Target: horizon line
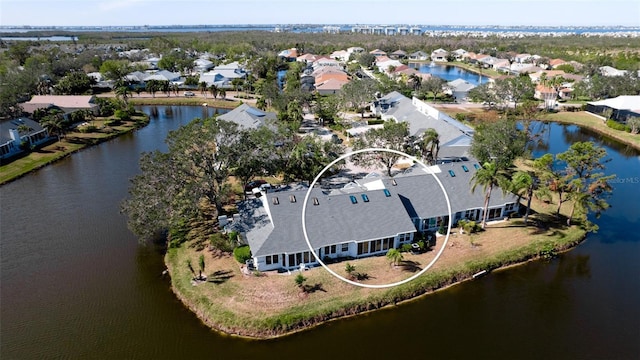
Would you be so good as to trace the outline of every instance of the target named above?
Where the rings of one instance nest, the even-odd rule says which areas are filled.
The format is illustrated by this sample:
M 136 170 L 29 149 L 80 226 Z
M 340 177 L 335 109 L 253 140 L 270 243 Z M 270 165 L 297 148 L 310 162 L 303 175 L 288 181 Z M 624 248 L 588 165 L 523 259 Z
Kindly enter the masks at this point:
M 575 27 L 586 28 L 607 28 L 611 27 L 626 28 L 635 28 L 640 29 L 640 25 L 625 25 L 621 24 L 615 25 L 572 25 L 568 24 L 562 25 L 517 25 L 483 24 L 422 24 L 400 23 L 244 23 L 240 24 L 161 24 L 113 25 L 33 25 L 29 24 L 15 25 L 0 25 L 0 28 L 25 28 L 29 27 L 34 28 L 94 28 L 117 27 L 238 27 L 247 26 L 251 27 L 268 26 L 318 26 L 322 25 L 329 26 L 413 26 L 458 27 L 498 27 L 521 28 L 541 27 L 550 28 L 571 28 Z

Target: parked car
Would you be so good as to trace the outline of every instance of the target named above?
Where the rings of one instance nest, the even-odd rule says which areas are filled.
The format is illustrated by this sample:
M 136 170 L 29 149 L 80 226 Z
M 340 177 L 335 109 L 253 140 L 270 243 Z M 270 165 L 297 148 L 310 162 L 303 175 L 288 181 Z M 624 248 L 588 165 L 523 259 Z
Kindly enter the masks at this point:
M 257 180 L 255 180 L 251 181 L 245 185 L 244 190 L 245 192 L 249 192 L 253 190 L 252 189 L 260 187 L 268 183 L 264 180 L 260 179 Z
M 196 94 L 191 91 L 185 91 L 184 94 L 185 97 L 194 97 L 195 95 Z

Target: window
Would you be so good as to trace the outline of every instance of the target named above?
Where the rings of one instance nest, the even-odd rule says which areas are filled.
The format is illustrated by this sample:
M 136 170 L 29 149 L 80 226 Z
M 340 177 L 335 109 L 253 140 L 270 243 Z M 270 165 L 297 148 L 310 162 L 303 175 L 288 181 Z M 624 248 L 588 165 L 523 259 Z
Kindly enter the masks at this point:
M 369 199 L 367 195 L 365 194 L 361 194 L 361 196 L 364 202 L 369 202 Z
M 462 168 L 464 172 L 469 172 L 469 169 L 464 165 L 462 165 Z
M 352 203 L 353 204 L 357 204 L 357 198 L 355 196 L 351 195 L 350 198 L 350 199 Z
M 349 250 L 349 244 L 347 243 L 343 243 L 341 246 L 341 251 L 344 252 L 348 252 Z
M 448 172 L 451 177 L 455 177 L 455 174 L 453 170 L 448 170 Z
M 388 191 L 390 190 L 384 189 L 383 191 L 386 197 L 390 197 L 391 195 L 392 194 Z
M 488 219 L 492 219 L 500 217 L 502 213 L 502 208 L 492 208 L 494 209 L 489 209 L 488 215 Z
M 358 249 L 357 253 L 358 255 L 367 254 L 369 253 L 369 242 L 361 242 L 363 243 L 358 243 Z
M 330 246 L 326 246 L 324 249 L 324 251 L 325 255 L 330 254 L 336 254 L 337 250 L 337 246 L 336 245 L 332 245 Z
M 475 163 L 474 166 L 475 169 L 477 170 L 481 169 L 480 168 L 479 164 Z
M 268 255 L 270 256 L 266 256 L 266 263 L 267 265 L 276 264 L 279 262 L 279 255 Z

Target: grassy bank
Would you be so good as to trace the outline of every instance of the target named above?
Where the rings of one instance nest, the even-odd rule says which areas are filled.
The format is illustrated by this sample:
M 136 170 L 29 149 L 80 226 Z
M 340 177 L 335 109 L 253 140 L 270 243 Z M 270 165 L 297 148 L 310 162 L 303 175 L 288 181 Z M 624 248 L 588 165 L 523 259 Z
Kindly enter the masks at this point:
M 134 97 L 129 98 L 129 103 L 136 105 L 169 105 L 178 106 L 182 105 L 195 106 L 202 106 L 206 103 L 206 106 L 231 109 L 241 105 L 240 101 L 228 99 L 217 99 L 198 97 L 169 97 L 159 96 L 154 98 L 152 97 Z
M 186 245 L 169 251 L 165 258 L 171 277 L 173 291 L 201 320 L 212 328 L 225 333 L 256 338 L 271 338 L 310 328 L 324 322 L 394 305 L 472 278 L 474 274 L 484 270 L 489 271 L 535 259 L 543 258 L 574 246 L 584 239 L 585 232 L 577 226 L 567 227 L 560 222 L 550 221 L 544 214 L 538 213 L 533 217 L 541 227 L 524 227 L 520 218 L 491 225 L 485 232 L 471 236 L 453 233 L 442 255 L 433 267 L 413 281 L 392 288 L 382 289 L 361 288 L 342 282 L 320 267 L 305 271 L 307 291 L 301 291 L 294 283 L 296 272 L 290 275 L 273 273 L 246 274 L 231 256 L 217 254 Z M 357 271 L 368 275 L 367 284 L 387 284 L 410 277 L 431 261 L 442 244 L 443 238 L 438 239 L 433 251 L 416 255 L 405 253 L 401 266 L 391 266 L 384 256 L 351 261 Z M 192 275 L 187 265 L 189 259 L 194 265 L 201 254 L 205 255 L 207 282 L 192 283 Z M 346 275 L 344 262 L 329 265 L 336 273 Z
M 632 147 L 640 151 L 640 135 L 628 133 L 624 131 L 613 129 L 607 126 L 605 122 L 601 119 L 584 111 L 580 112 L 561 112 L 550 114 L 545 117 L 544 121 L 551 121 L 568 124 L 573 124 L 587 128 L 600 134 L 619 141 Z
M 116 125 L 104 125 L 113 120 L 99 118 L 91 122 L 98 130 L 91 132 L 82 132 L 78 129 L 68 132 L 59 141 L 55 141 L 28 154 L 6 164 L 0 166 L 0 185 L 16 179 L 42 167 L 61 159 L 75 152 L 87 147 L 92 146 L 135 130 L 148 124 L 149 117 L 146 115 L 133 117 L 131 121 L 123 121 Z

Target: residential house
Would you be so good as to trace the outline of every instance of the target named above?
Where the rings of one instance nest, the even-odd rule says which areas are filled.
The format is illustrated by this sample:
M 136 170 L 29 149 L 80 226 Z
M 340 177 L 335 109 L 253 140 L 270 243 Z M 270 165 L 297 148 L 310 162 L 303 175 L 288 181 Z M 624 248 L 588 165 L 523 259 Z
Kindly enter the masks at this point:
M 144 82 L 147 82 L 151 80 L 163 81 L 167 81 L 171 83 L 182 83 L 184 82 L 183 78 L 181 81 L 181 74 L 168 71 L 169 70 L 159 70 L 159 71 L 151 73 L 144 79 Z
M 567 64 L 567 62 L 565 60 L 556 58 L 558 59 L 551 59 L 549 62 L 549 66 L 554 69 L 561 65 Z
M 350 81 L 339 80 L 339 79 L 330 78 L 326 80 L 321 82 L 316 82 L 315 89 L 318 94 L 323 95 L 335 94 L 339 93 L 342 88 L 345 84 Z
M 376 60 L 375 66 L 380 70 L 378 71 L 388 73 L 390 68 L 393 67 L 394 69 L 399 67 L 403 65 L 399 60 L 395 60 L 385 57 L 381 57 Z
M 446 62 L 449 54 L 448 51 L 445 50 L 441 48 L 440 48 L 438 49 L 437 49 L 432 52 L 430 57 L 432 61 L 439 62 Z
M 476 87 L 475 85 L 465 80 L 461 79 L 457 79 L 447 83 L 447 87 L 451 95 L 452 95 L 456 102 L 462 102 L 467 98 L 469 91 Z
M 401 50 L 397 50 L 392 53 L 391 53 L 389 57 L 392 59 L 403 59 L 407 58 L 407 54 L 405 51 Z
M 52 107 L 60 108 L 65 116 L 79 110 L 86 110 L 91 112 L 96 115 L 98 114 L 99 107 L 95 102 L 95 96 L 91 95 L 35 95 L 27 102 L 21 104 L 22 109 L 27 113 L 32 114 L 37 109 L 44 109 Z
M 529 77 L 530 77 L 532 82 L 537 83 L 539 83 L 544 77 L 545 81 L 551 80 L 557 77 L 564 77 L 565 73 L 564 71 L 560 70 L 540 70 L 533 73 L 529 73 Z
M 572 98 L 573 92 L 574 91 L 573 88 L 569 87 L 561 87 L 559 91 L 558 92 L 558 97 L 563 100 L 568 100 Z
M 598 101 L 588 102 L 587 104 L 586 111 L 601 115 L 610 110 L 611 114 L 610 118 L 623 123 L 630 117 L 640 117 L 640 95 L 626 95 Z
M 603 66 L 598 68 L 599 71 L 601 75 L 609 77 L 620 76 L 626 75 L 627 71 L 625 70 L 620 70 L 610 66 Z
M 376 49 L 369 52 L 369 53 L 377 57 L 384 56 L 388 55 L 387 54 L 387 53 L 379 49 Z
M 417 51 L 415 52 L 410 54 L 409 57 L 410 60 L 423 61 L 427 60 L 429 59 L 429 55 L 426 52 L 422 51 Z
M 454 57 L 456 61 L 463 61 L 467 59 L 469 54 L 466 50 L 462 49 L 457 49 L 452 52 L 452 54 Z
M 290 61 L 288 62 L 296 61 L 296 60 L 299 55 L 298 50 L 295 48 L 290 48 L 292 49 L 287 49 L 282 51 L 277 55 L 285 61 Z
M 480 191 L 470 192 L 471 179 L 480 166 L 475 161 L 467 159 L 433 166 L 426 168 L 415 166 L 409 170 L 392 178 L 384 177 L 375 173 L 347 184 L 342 189 L 332 190 L 313 188 L 309 192 L 305 189 L 261 193 L 258 197 L 238 204 L 239 215 L 228 229 L 238 231 L 241 239 L 250 246 L 254 267 L 261 271 L 280 270 L 295 270 L 319 264 L 316 258 L 329 259 L 359 258 L 384 254 L 389 250 L 412 242 L 418 232 L 432 233 L 442 226 L 448 226 L 449 220 L 454 224 L 462 219 L 481 220 L 484 204 L 484 193 Z M 495 191 L 489 202 L 488 215 L 489 220 L 501 219 L 518 210 L 517 197 Z M 306 199 L 304 229 L 302 223 L 302 213 Z
M 301 55 L 297 57 L 296 61 L 301 62 L 307 64 L 311 64 L 316 61 L 319 57 L 319 56 L 313 54 L 307 53 L 308 54 Z
M 556 106 L 557 102 L 558 92 L 554 87 L 546 86 L 542 84 L 538 84 L 535 89 L 534 96 L 535 99 L 544 100 L 544 107 L 548 109 Z
M 379 116 L 384 120 L 393 120 L 397 122 L 407 122 L 410 136 L 420 137 L 425 130 L 433 127 L 439 135 L 440 149 L 438 158 L 441 159 L 469 156 L 469 151 L 474 131 L 469 127 L 450 117 L 444 113 L 439 111 L 428 104 L 414 97 L 410 99 L 398 92 L 394 91 L 377 100 L 372 104 L 371 109 L 374 115 Z
M 236 123 L 241 129 L 255 129 L 268 124 L 268 122 L 277 120 L 277 114 L 273 112 L 266 112 L 246 104 L 242 104 L 234 109 L 217 117 L 219 119 Z
M 527 53 L 522 53 L 524 54 L 519 54 L 515 55 L 514 59 L 512 60 L 516 63 L 522 64 L 525 63 L 531 63 L 533 59 L 532 55 Z
M 329 57 L 338 61 L 343 62 L 347 62 L 349 59 L 351 54 L 349 51 L 345 50 L 339 50 L 331 53 Z
M 208 59 L 200 58 L 193 61 L 195 71 L 200 73 L 205 72 L 209 70 L 214 67 L 214 63 Z
M 45 143 L 51 139 L 47 131 L 37 122 L 29 118 L 24 117 L 19 119 L 4 120 L 0 121 L 0 160 L 6 160 L 25 151 L 25 147 L 30 148 L 36 147 Z

